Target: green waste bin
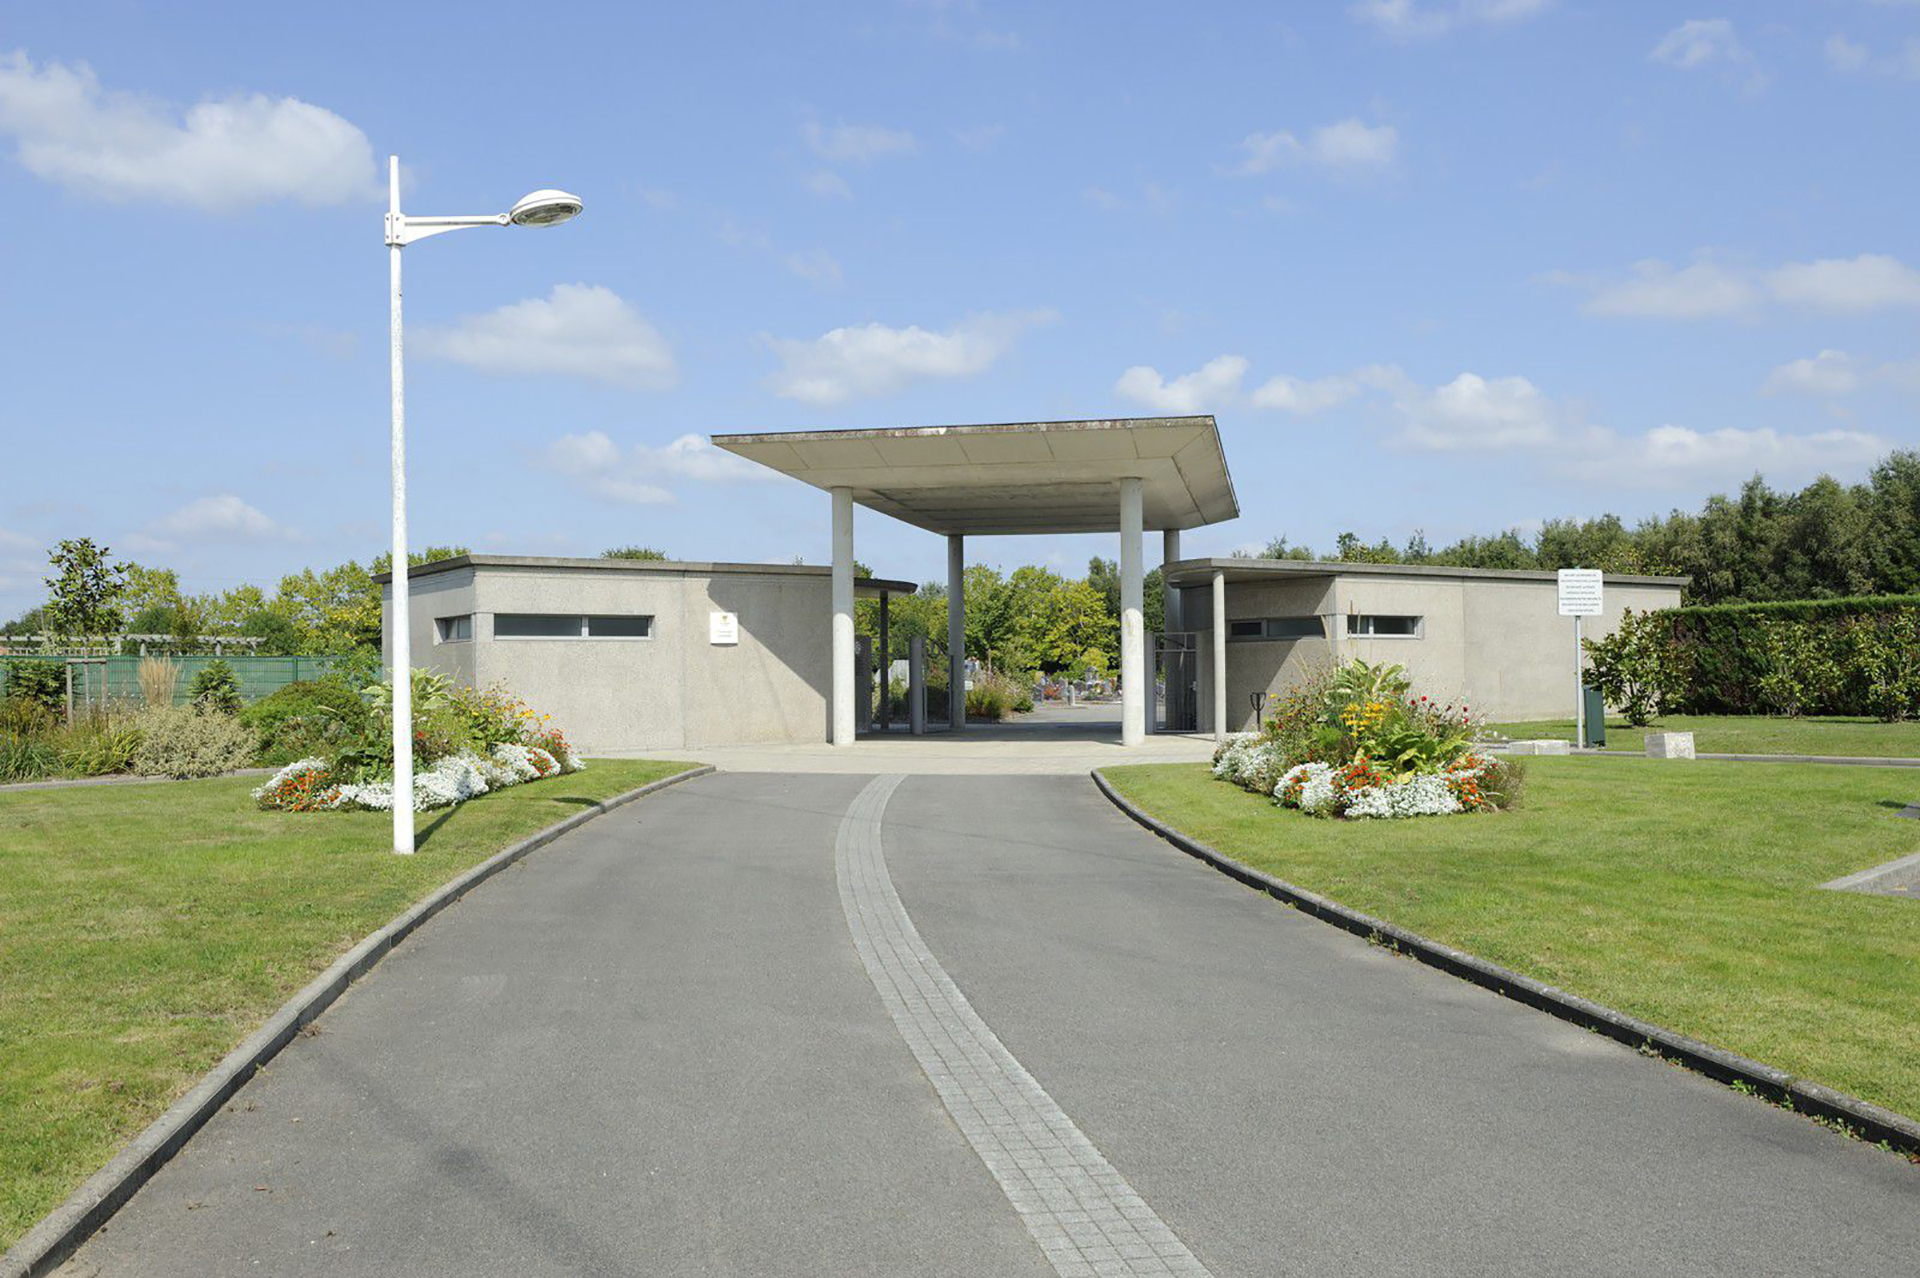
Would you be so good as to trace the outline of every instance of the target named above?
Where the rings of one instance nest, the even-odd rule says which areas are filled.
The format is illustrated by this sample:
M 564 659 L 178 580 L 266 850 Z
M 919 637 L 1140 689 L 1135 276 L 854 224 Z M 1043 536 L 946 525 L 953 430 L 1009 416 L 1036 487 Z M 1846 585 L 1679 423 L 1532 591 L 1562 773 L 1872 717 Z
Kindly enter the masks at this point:
M 1600 690 L 1590 686 L 1583 686 L 1584 720 L 1585 734 L 1581 745 L 1593 748 L 1605 748 L 1605 725 L 1606 709 L 1604 699 Z

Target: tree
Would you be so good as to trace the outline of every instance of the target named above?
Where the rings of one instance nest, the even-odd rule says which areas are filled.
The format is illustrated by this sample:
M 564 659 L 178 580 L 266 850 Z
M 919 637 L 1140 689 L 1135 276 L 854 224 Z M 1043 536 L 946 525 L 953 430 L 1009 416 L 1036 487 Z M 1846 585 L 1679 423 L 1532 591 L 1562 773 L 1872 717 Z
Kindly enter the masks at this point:
M 636 545 L 626 545 L 606 549 L 601 552 L 601 558 L 650 561 L 665 561 L 669 557 L 663 552 L 651 547 Z
M 120 602 L 126 588 L 126 568 L 111 561 L 109 549 L 86 538 L 61 540 L 48 558 L 55 575 L 44 580 L 50 592 L 45 612 L 50 632 L 63 637 L 84 638 L 108 635 L 120 627 L 123 617 Z

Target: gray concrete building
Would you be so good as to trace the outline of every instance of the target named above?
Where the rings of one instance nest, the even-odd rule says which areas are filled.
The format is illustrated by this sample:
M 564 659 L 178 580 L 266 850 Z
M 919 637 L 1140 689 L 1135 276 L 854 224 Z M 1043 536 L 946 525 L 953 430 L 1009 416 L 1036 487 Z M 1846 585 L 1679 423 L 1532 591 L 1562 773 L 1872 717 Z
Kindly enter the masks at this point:
M 1574 621 L 1557 613 L 1556 573 L 1374 564 L 1228 558 L 1188 560 L 1163 566 L 1163 577 L 1180 600 L 1177 609 L 1197 655 L 1195 725 L 1200 732 L 1245 731 L 1255 726 L 1258 694 L 1280 695 L 1314 664 L 1355 658 L 1402 665 L 1424 693 L 1471 706 L 1477 719 L 1572 718 L 1575 700 Z M 1599 638 L 1615 632 L 1624 611 L 1678 607 L 1686 578 L 1608 575 L 1604 580 L 1604 613 L 1583 619 L 1584 637 Z M 1214 673 L 1223 661 L 1224 679 L 1216 683 Z
M 479 688 L 501 683 L 558 723 L 583 750 L 665 749 L 705 745 L 820 741 L 828 730 L 830 685 L 829 568 L 812 566 L 467 555 L 419 566 L 408 575 L 413 662 Z M 882 598 L 914 591 L 913 583 L 855 578 L 854 594 Z M 391 577 L 383 573 L 384 623 L 391 652 Z

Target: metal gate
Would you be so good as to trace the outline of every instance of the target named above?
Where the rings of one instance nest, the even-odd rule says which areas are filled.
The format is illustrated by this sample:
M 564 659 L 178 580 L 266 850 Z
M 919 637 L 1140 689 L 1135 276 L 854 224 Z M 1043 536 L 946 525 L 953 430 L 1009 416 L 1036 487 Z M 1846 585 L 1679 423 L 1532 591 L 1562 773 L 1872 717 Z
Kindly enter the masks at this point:
M 1163 732 L 1197 732 L 1198 679 L 1197 660 L 1198 633 L 1192 632 L 1156 634 L 1154 648 L 1156 681 L 1164 690 L 1162 716 L 1157 730 Z

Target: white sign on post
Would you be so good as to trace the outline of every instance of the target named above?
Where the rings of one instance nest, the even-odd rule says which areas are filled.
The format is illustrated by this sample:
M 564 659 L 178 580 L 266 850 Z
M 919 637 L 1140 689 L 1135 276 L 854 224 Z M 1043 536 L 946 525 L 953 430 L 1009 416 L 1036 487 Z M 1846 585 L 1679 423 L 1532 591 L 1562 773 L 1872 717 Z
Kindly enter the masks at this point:
M 710 645 L 738 645 L 738 622 L 737 613 L 716 611 L 710 613 Z
M 1599 570 L 1577 569 L 1562 569 L 1557 573 L 1558 591 L 1558 609 L 1560 615 L 1575 617 L 1600 614 L 1603 610 L 1603 573 Z
M 1562 569 L 1557 573 L 1559 614 L 1574 618 L 1576 691 L 1575 749 L 1586 746 L 1585 697 L 1583 668 L 1584 660 L 1581 630 L 1581 617 L 1600 614 L 1603 610 L 1603 574 L 1600 570 L 1580 569 Z

